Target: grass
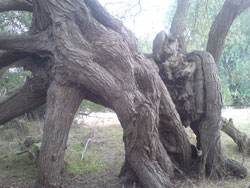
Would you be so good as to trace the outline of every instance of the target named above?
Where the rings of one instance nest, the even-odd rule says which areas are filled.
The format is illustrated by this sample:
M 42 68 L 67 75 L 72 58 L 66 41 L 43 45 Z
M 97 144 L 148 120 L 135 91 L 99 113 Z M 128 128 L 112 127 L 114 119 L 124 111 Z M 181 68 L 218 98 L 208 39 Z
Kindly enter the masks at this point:
M 113 182 L 117 181 L 117 177 L 124 160 L 124 146 L 122 140 L 123 133 L 120 125 L 116 124 L 107 126 L 87 125 L 89 126 L 83 125 L 73 124 L 70 133 L 68 141 L 68 146 L 65 155 L 65 164 L 66 168 L 63 174 L 63 178 L 65 183 L 65 187 L 69 188 L 78 187 L 94 188 L 98 187 L 102 188 L 103 187 L 119 187 Z M 13 154 L 20 151 L 18 142 L 20 142 L 20 135 L 21 133 L 16 130 L 8 129 L 4 132 L 0 129 L 0 158 L 5 155 L 9 155 L 9 157 L 5 159 L 0 159 L 0 187 L 7 183 L 14 183 L 20 185 L 17 187 L 26 187 L 22 185 L 27 181 L 31 181 L 35 178 L 36 172 L 36 161 L 30 159 L 28 154 L 18 155 Z M 249 174 L 246 179 L 228 179 L 218 182 L 199 181 L 190 179 L 194 183 L 180 182 L 178 188 L 191 188 L 195 187 L 210 188 L 244 188 L 247 183 L 250 182 Z M 245 156 L 237 151 L 237 146 L 230 137 L 222 133 L 222 145 L 227 156 L 238 161 L 243 163 L 246 168 L 250 169 L 250 156 Z M 236 114 L 234 122 L 240 129 L 246 132 L 250 127 L 250 122 L 242 116 L 243 112 L 241 110 L 240 114 L 236 113 L 232 110 L 230 110 L 230 114 L 227 110 L 227 116 Z M 90 137 L 91 139 L 86 151 L 85 156 L 83 161 L 80 160 L 83 148 Z M 41 125 L 33 125 L 32 131 L 39 130 L 35 127 Z M 194 136 L 189 132 L 191 140 L 195 141 Z M 29 134 L 35 134 L 34 131 Z
M 104 173 L 110 170 L 114 170 L 113 165 L 114 162 L 118 162 L 120 167 L 123 160 L 123 144 L 121 139 L 122 137 L 122 131 L 119 125 L 115 125 L 108 127 L 102 128 L 104 127 L 96 127 L 92 128 L 90 127 L 80 128 L 75 125 L 77 127 L 73 127 L 70 133 L 69 139 L 68 148 L 65 155 L 66 167 L 67 165 L 66 171 L 66 175 L 92 174 L 100 173 Z M 89 138 L 91 139 L 84 156 L 84 160 L 80 162 L 82 151 L 86 143 Z M 119 161 L 115 159 L 118 155 Z M 78 134 L 82 132 L 86 134 Z M 117 150 L 121 152 L 117 153 Z M 117 167 L 116 171 L 119 169 Z

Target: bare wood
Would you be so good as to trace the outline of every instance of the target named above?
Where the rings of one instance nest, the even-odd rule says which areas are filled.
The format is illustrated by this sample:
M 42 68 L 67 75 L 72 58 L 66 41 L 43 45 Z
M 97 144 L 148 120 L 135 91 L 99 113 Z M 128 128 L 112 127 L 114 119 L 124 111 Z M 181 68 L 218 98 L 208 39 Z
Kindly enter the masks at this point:
M 28 1 L 30 0 L 0 0 L 0 12 L 9 11 L 27 11 L 32 12 L 32 0 Z
M 91 138 L 89 138 L 86 143 L 84 148 L 82 152 L 81 159 L 82 162 L 84 160 L 84 156 L 87 149 L 88 145 L 91 140 Z
M 250 7 L 250 0 L 234 1 L 236 0 L 226 0 L 220 12 L 216 17 L 210 29 L 208 41 L 206 50 L 211 53 L 214 58 L 216 64 L 218 65 L 219 61 L 223 48 L 227 34 L 233 22 L 237 16 Z
M 18 152 L 13 155 L 20 155 L 31 152 L 27 150 L 26 151 Z M 1 160 L 9 157 L 11 155 L 6 155 L 2 157 L 0 159 Z

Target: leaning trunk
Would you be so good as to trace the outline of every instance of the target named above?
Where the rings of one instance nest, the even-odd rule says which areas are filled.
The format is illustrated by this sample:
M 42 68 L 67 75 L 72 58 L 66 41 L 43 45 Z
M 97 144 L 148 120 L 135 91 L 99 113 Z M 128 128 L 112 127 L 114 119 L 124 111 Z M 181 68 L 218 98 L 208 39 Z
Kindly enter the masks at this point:
M 41 150 L 39 155 L 38 172 L 38 177 L 34 187 L 39 188 L 53 188 L 60 187 L 60 177 L 62 169 L 64 165 L 64 153 L 67 147 L 67 141 L 69 130 L 75 114 L 82 100 L 83 93 L 80 88 L 75 85 L 62 85 L 54 80 L 48 91 L 46 115 L 44 129 L 43 140 Z
M 245 153 L 250 153 L 250 139 L 247 135 L 236 128 L 234 124 L 232 119 L 227 120 L 226 118 L 222 118 L 222 129 L 220 129 L 230 137 L 233 139 L 233 140 L 237 145 L 240 152 Z

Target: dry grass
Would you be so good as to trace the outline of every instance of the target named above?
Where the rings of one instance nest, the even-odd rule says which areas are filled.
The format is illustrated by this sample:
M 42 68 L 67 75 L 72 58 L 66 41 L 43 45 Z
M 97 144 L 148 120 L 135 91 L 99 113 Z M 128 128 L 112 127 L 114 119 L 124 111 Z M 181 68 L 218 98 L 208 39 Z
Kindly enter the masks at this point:
M 68 148 L 65 155 L 66 169 L 63 175 L 64 188 L 117 188 L 122 186 L 119 182 L 117 176 L 124 160 L 124 148 L 122 140 L 122 130 L 119 124 L 110 124 L 106 127 L 99 123 L 88 125 L 83 123 L 79 124 L 74 124 L 71 129 L 68 144 Z M 21 156 L 12 156 L 6 159 L 0 160 L 0 187 L 7 184 L 10 185 L 17 185 L 17 187 L 27 187 L 27 181 L 30 185 L 35 177 L 35 173 L 36 169 L 34 161 L 28 160 L 28 155 L 25 154 Z M 179 182 L 177 188 L 183 188 L 201 187 L 204 188 L 244 188 L 247 183 L 250 182 L 250 175 L 245 179 L 225 179 L 219 182 L 213 182 L 192 180 Z M 249 134 L 250 126 L 250 109 L 242 110 L 228 109 L 222 112 L 224 116 L 233 118 L 235 125 L 241 130 Z M 226 135 L 222 132 L 222 142 L 227 156 L 241 162 L 250 170 L 250 156 L 244 156 L 237 151 L 237 145 Z M 18 151 L 18 138 L 14 138 L 12 141 L 4 142 L 0 132 L 0 157 Z M 91 141 L 86 151 L 84 160 L 80 161 L 82 151 L 89 137 Z M 191 133 L 191 140 L 195 140 Z

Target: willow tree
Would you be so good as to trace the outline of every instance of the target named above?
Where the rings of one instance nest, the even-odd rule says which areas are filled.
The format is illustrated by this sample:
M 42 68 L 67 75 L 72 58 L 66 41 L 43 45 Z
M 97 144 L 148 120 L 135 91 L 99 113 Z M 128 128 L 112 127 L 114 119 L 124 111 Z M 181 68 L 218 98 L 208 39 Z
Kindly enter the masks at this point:
M 187 124 L 192 127 L 197 136 L 199 147 L 203 152 L 202 168 L 203 174 L 215 179 L 222 178 L 227 170 L 233 170 L 238 175 L 246 176 L 245 169 L 237 163 L 233 162 L 225 157 L 221 149 L 219 132 L 220 124 L 221 97 L 216 66 L 212 56 L 207 52 L 196 52 L 189 54 L 184 54 L 182 43 L 178 41 L 184 28 L 183 25 L 172 30 L 175 38 L 169 38 L 163 31 L 156 37 L 152 55 L 147 56 L 140 51 L 135 36 L 118 20 L 113 17 L 95 0 L 32 0 L 1 0 L 0 4 L 0 12 L 15 10 L 32 11 L 33 15 L 32 25 L 28 33 L 15 36 L 0 36 L 0 68 L 2 69 L 8 66 L 21 66 L 32 72 L 32 77 L 28 79 L 24 86 L 0 103 L 0 124 L 5 123 L 22 114 L 37 108 L 46 102 L 46 112 L 43 139 L 39 160 L 37 178 L 34 187 L 60 187 L 60 175 L 69 131 L 72 121 L 82 99 L 87 99 L 113 109 L 117 114 L 124 133 L 123 138 L 125 146 L 125 160 L 120 175 L 138 182 L 145 188 L 158 187 L 156 188 L 174 187 L 171 181 L 177 168 L 187 172 L 191 170 L 190 164 L 192 160 L 193 151 L 184 128 Z M 181 19 L 175 19 L 174 23 L 185 24 L 183 14 Z M 178 1 L 181 7 L 183 1 Z M 193 94 L 200 91 L 199 95 Z

